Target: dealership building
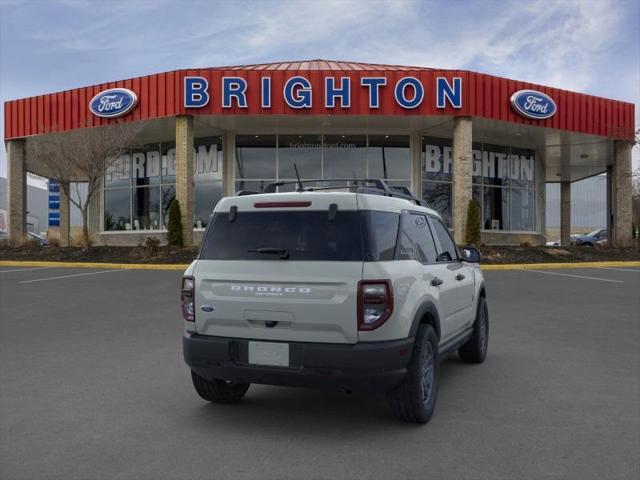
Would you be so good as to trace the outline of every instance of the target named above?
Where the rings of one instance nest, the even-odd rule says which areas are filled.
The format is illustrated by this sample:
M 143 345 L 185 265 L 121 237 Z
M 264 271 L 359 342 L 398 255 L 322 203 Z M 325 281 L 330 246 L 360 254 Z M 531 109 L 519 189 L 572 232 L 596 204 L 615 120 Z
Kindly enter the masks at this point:
M 7 196 L 11 239 L 21 238 L 26 228 L 26 172 L 57 180 L 83 182 L 83 178 L 55 179 L 44 163 L 28 157 L 28 143 L 77 131 L 104 128 L 113 123 L 141 125 L 135 138 L 103 173 L 99 195 L 94 196 L 89 213 L 89 228 L 96 244 L 137 245 L 150 235 L 164 239 L 169 204 L 175 197 L 181 204 L 185 243 L 197 244 L 218 200 L 242 190 L 259 191 L 270 182 L 295 179 L 294 163 L 303 180 L 318 180 L 318 185 L 331 185 L 332 179 L 381 178 L 395 186 L 407 186 L 443 216 L 458 242 L 463 244 L 469 201 L 476 198 L 482 210 L 482 242 L 489 244 L 545 243 L 545 183 L 558 182 L 561 187 L 561 235 L 563 243 L 569 243 L 571 208 L 571 183 L 598 174 L 607 173 L 607 224 L 612 244 L 625 245 L 631 242 L 631 150 L 634 140 L 634 104 L 469 71 L 315 60 L 174 71 L 5 102 L 4 119 L 8 166 Z M 69 201 L 62 192 L 55 224 L 63 244 L 69 240 Z

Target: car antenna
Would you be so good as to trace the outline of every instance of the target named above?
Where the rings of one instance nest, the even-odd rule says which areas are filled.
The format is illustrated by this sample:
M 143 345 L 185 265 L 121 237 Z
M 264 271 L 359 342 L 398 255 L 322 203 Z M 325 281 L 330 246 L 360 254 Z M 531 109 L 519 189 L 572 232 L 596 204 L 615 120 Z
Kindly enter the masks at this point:
M 302 191 L 303 189 L 302 183 L 301 182 L 299 173 L 297 167 L 296 163 L 294 161 L 294 164 L 293 164 L 297 179 L 298 184 L 298 188 L 297 191 Z

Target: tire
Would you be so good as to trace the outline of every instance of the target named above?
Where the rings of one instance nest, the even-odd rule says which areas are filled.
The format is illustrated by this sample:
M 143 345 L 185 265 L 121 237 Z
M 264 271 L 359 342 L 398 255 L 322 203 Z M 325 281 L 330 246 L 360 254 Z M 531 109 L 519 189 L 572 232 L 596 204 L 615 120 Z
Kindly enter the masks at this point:
M 401 421 L 423 424 L 428 422 L 432 416 L 437 401 L 439 364 L 438 357 L 438 340 L 434 329 L 429 325 L 421 325 L 418 331 L 405 378 L 399 386 L 387 393 L 387 401 L 394 416 Z
M 205 400 L 216 403 L 226 403 L 224 404 L 238 403 L 243 397 L 247 391 L 250 385 L 249 383 L 240 383 L 228 382 L 224 380 L 216 379 L 208 380 L 191 371 L 192 381 L 195 389 L 199 396 Z
M 468 341 L 459 348 L 458 353 L 463 361 L 469 363 L 481 363 L 485 360 L 488 348 L 489 330 L 489 319 L 487 303 L 485 297 L 480 297 L 478 303 L 476 318 L 474 324 L 472 336 Z

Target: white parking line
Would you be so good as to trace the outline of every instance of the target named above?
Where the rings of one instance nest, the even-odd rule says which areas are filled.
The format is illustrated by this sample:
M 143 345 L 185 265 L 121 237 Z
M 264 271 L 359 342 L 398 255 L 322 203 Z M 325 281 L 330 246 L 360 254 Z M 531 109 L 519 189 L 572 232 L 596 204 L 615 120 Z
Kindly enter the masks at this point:
M 8 273 L 15 272 L 28 271 L 46 269 L 56 268 L 54 267 L 34 267 L 30 268 L 26 268 L 7 270 L 0 270 L 0 273 Z
M 610 270 L 622 271 L 629 272 L 640 273 L 640 269 L 629 269 L 625 268 L 607 267 L 600 267 L 601 269 Z
M 572 277 L 584 279 L 601 281 L 615 283 L 624 283 L 624 281 L 618 280 L 607 279 L 603 278 L 579 275 L 562 273 L 545 271 L 539 270 L 531 270 L 533 269 L 525 271 L 545 274 Z
M 61 276 L 41 278 L 39 279 L 25 280 L 16 283 L 20 284 L 38 282 L 42 281 L 53 280 L 69 278 L 90 275 L 94 275 L 98 274 L 116 272 L 123 271 L 126 269 L 112 269 L 106 270 L 101 271 L 84 273 L 78 274 Z

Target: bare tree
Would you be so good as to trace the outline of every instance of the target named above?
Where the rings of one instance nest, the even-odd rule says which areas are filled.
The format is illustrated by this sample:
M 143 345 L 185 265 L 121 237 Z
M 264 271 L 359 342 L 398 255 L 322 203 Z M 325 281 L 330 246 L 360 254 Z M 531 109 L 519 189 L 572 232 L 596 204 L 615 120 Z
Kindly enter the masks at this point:
M 88 250 L 90 246 L 88 226 L 88 216 L 89 206 L 99 193 L 102 179 L 106 171 L 116 162 L 119 155 L 134 142 L 143 127 L 142 122 L 116 124 L 61 133 L 53 133 L 43 137 L 27 140 L 27 154 L 28 158 L 45 166 L 50 177 L 60 182 L 64 193 L 72 204 L 80 210 L 82 217 L 82 241 L 84 251 Z M 87 182 L 87 195 L 83 198 L 80 194 L 77 182 Z M 76 186 L 75 196 L 70 190 L 72 183 Z

